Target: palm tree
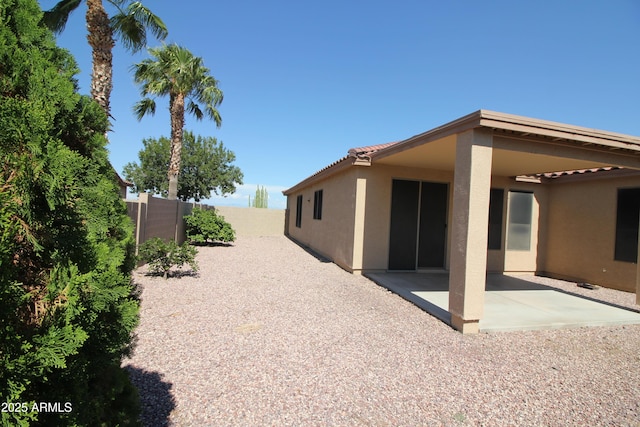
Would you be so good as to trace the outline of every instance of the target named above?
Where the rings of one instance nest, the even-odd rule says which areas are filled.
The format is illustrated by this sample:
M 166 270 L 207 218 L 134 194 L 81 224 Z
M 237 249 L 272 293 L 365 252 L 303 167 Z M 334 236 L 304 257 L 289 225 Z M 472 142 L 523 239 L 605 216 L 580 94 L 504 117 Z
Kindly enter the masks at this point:
M 134 53 L 146 46 L 147 34 L 148 29 L 157 39 L 164 40 L 168 33 L 166 26 L 160 18 L 154 14 L 139 1 L 121 0 L 106 0 L 117 9 L 110 19 L 101 0 L 85 0 L 87 6 L 86 19 L 88 33 L 87 38 L 92 50 L 92 66 L 91 95 L 110 117 L 110 96 L 112 88 L 112 50 L 115 44 L 114 35 L 117 35 L 126 48 Z M 84 0 L 61 0 L 50 10 L 44 13 L 43 23 L 57 34 L 63 31 L 69 16 Z
M 221 117 L 216 107 L 223 101 L 223 93 L 218 87 L 218 81 L 210 74 L 210 70 L 204 66 L 202 58 L 194 56 L 189 50 L 176 44 L 171 44 L 148 49 L 152 58 L 146 59 L 132 67 L 135 82 L 141 85 L 141 94 L 142 98 L 134 107 L 134 111 L 139 121 L 146 114 L 154 114 L 156 106 L 154 99 L 148 96 L 164 96 L 169 95 L 169 105 L 171 125 L 171 152 L 168 173 L 169 186 L 168 199 L 173 200 L 177 199 L 178 185 L 178 176 L 180 168 L 183 133 L 185 118 L 185 109 L 199 120 L 206 116 L 215 121 L 217 127 L 221 126 Z

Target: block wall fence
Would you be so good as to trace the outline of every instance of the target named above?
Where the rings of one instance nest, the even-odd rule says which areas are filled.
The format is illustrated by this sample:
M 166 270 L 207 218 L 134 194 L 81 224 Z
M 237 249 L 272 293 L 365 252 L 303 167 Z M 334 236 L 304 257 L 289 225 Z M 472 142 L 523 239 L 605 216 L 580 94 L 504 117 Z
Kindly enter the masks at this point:
M 285 215 L 285 210 L 234 207 L 226 206 L 217 207 L 176 200 L 169 200 L 158 198 L 146 193 L 141 193 L 137 200 L 126 200 L 128 214 L 135 226 L 136 243 L 139 245 L 152 238 L 159 237 L 165 240 L 173 239 L 180 244 L 186 240 L 184 216 L 189 214 L 196 205 L 205 209 L 214 209 L 230 223 L 237 236 L 275 236 L 284 235 Z

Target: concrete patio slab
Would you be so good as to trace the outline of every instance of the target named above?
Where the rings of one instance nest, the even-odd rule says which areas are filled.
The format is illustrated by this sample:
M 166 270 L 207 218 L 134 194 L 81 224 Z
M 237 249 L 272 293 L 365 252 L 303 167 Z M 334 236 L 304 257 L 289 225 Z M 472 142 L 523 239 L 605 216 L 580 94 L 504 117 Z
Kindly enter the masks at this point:
M 631 324 L 640 324 L 640 313 L 623 308 L 568 293 L 558 289 L 526 280 L 526 276 L 516 276 L 496 274 L 488 274 L 485 296 L 484 316 L 479 323 L 480 332 L 487 332 L 544 329 Z M 410 273 L 374 273 L 365 275 L 378 284 L 401 296 L 446 323 L 451 325 L 451 318 L 448 309 L 448 276 L 447 272 L 425 273 Z

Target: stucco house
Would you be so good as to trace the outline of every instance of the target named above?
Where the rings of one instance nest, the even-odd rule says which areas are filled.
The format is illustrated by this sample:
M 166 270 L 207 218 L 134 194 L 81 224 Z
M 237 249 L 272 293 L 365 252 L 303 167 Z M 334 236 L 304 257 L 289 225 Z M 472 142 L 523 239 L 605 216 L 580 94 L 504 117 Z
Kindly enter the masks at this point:
M 328 258 L 346 270 L 358 274 L 370 272 L 438 270 L 449 271 L 449 308 L 452 326 L 465 333 L 476 330 L 483 311 L 483 296 L 487 272 L 529 272 L 634 292 L 640 304 L 638 233 L 640 205 L 640 137 L 620 134 L 484 110 L 480 110 L 444 125 L 399 142 L 351 149 L 347 155 L 283 192 L 287 196 L 286 233 L 293 239 Z

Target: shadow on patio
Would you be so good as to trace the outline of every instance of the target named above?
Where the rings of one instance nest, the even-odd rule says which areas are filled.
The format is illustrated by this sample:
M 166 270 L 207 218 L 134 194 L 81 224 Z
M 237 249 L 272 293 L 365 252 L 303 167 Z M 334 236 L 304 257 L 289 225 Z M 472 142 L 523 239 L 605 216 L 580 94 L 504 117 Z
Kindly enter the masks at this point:
M 640 324 L 640 313 L 605 303 L 526 280 L 527 275 L 515 276 L 496 274 L 488 274 L 485 294 L 484 317 L 479 322 L 480 332 L 527 330 L 630 324 Z M 447 324 L 451 325 L 451 317 L 448 311 L 448 285 L 449 275 L 445 272 L 423 273 L 374 273 L 365 275 L 378 284 L 401 296 Z

